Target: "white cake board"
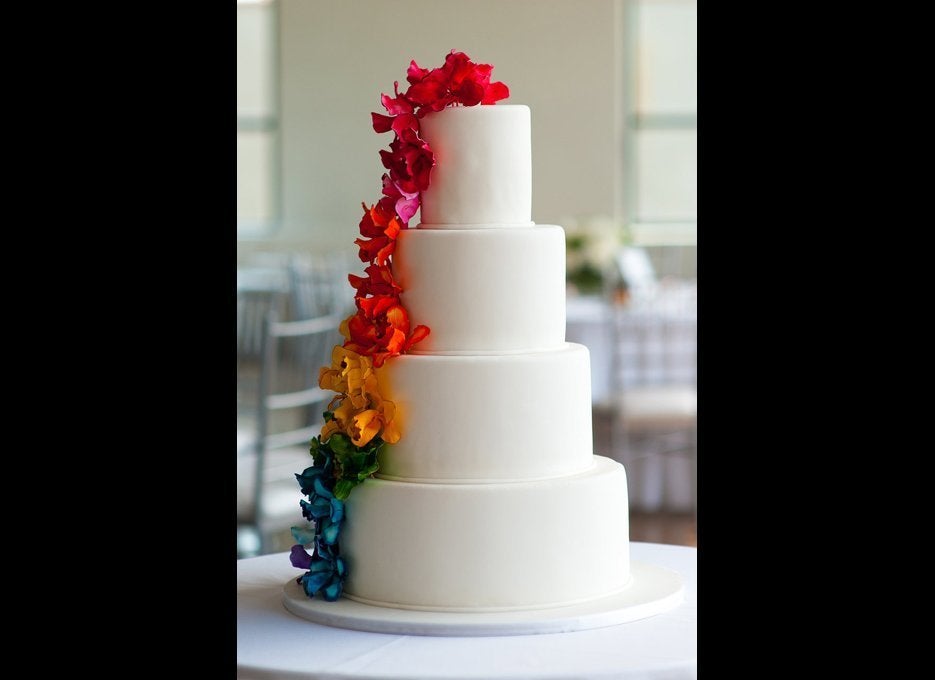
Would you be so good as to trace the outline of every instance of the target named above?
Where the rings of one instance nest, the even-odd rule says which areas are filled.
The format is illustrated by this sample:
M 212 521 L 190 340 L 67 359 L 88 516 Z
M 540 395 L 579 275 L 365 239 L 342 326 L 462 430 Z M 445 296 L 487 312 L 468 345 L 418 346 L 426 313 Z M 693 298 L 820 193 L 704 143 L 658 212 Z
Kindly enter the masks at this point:
M 396 609 L 365 604 L 343 597 L 334 602 L 308 597 L 293 577 L 283 587 L 283 604 L 287 610 L 298 616 L 323 625 L 370 632 L 435 636 L 496 636 L 559 633 L 611 626 L 649 617 L 674 608 L 683 601 L 683 584 L 679 573 L 662 567 L 634 561 L 631 565 L 631 582 L 625 589 L 611 596 L 579 604 L 547 609 L 499 612 L 442 612 Z

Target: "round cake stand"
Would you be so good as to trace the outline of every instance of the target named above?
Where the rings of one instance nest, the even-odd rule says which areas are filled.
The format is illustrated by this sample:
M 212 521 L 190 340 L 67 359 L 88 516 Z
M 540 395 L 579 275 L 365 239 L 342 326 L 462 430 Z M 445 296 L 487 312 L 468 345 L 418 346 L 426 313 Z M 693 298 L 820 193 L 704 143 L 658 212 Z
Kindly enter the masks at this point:
M 500 612 L 440 612 L 397 609 L 370 605 L 343 598 L 333 602 L 307 597 L 295 579 L 290 579 L 283 588 L 283 604 L 287 610 L 298 616 L 322 625 L 370 632 L 435 636 L 493 636 L 559 633 L 611 626 L 649 617 L 677 607 L 683 598 L 683 585 L 679 574 L 666 568 L 634 561 L 631 565 L 631 582 L 625 589 L 608 597 L 578 604 L 554 608 Z

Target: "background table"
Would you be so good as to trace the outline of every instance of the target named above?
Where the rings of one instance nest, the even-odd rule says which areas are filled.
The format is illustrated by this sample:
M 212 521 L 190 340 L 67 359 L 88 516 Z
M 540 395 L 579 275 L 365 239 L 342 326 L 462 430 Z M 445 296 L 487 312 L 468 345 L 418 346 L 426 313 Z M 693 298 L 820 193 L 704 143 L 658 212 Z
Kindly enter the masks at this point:
M 592 402 L 597 404 L 606 402 L 610 399 L 612 391 L 613 341 L 613 332 L 610 324 L 612 312 L 610 305 L 604 298 L 593 296 L 569 296 L 566 301 L 566 341 L 581 344 L 588 348 L 590 357 Z
M 327 627 L 307 621 L 287 612 L 281 602 L 283 584 L 302 573 L 290 565 L 288 552 L 238 561 L 238 588 L 237 637 L 238 679 L 279 678 L 392 678 L 397 679 L 438 678 L 614 678 L 671 680 L 696 677 L 696 549 L 690 547 L 631 542 L 631 559 L 677 570 L 685 582 L 685 601 L 677 608 L 654 617 L 610 627 L 569 633 L 503 637 L 430 637 L 370 633 Z

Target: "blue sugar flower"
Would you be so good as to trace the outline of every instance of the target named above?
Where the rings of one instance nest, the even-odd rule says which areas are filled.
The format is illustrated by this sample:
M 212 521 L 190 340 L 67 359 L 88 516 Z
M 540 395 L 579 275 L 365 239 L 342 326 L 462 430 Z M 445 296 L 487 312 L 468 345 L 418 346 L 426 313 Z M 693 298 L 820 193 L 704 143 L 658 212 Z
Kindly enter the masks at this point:
M 312 521 L 331 514 L 331 503 L 326 499 L 313 496 L 312 502 L 300 500 L 300 506 L 302 510 L 303 517 L 308 521 Z
M 333 522 L 340 522 L 344 519 L 345 509 L 345 502 L 334 497 L 331 502 L 331 512 L 330 517 Z
M 300 500 L 303 517 L 308 520 L 320 522 L 323 527 L 329 527 L 334 537 L 329 537 L 329 544 L 336 539 L 336 533 L 339 529 L 330 527 L 339 527 L 344 515 L 344 502 L 336 498 L 323 484 L 320 478 L 315 478 L 313 482 L 313 488 L 308 501 Z
M 322 589 L 322 596 L 326 601 L 333 602 L 339 598 L 343 590 L 344 577 L 338 574 Z
M 325 544 L 318 536 L 315 546 L 317 555 L 333 564 L 339 559 L 338 550 L 338 546 L 334 544 Z
M 309 570 L 301 579 L 301 583 L 306 594 L 310 597 L 314 597 L 314 595 L 326 585 L 330 583 L 334 575 L 334 568 L 332 564 L 326 560 L 313 558 Z
M 306 527 L 292 527 L 291 532 L 297 544 L 292 549 L 290 558 L 294 567 L 308 570 L 298 580 L 307 596 L 312 597 L 318 594 L 327 601 L 337 600 L 341 595 L 347 572 L 346 564 L 339 554 L 338 541 L 345 514 L 344 500 L 335 497 L 334 454 L 330 447 L 321 446 L 313 439 L 311 448 L 316 464 L 295 475 L 301 491 L 308 498 L 299 501 L 303 516 L 310 524 Z M 303 546 L 312 546 L 312 553 L 308 552 Z M 339 446 L 342 441 L 339 437 L 335 443 Z
M 340 532 L 341 524 L 332 520 L 331 516 L 327 515 L 318 520 L 320 528 L 319 536 L 326 545 L 334 545 L 337 541 Z
M 330 458 L 323 467 L 314 466 L 307 468 L 300 474 L 296 473 L 295 476 L 299 484 L 301 491 L 304 495 L 311 495 L 314 491 L 314 482 L 323 478 L 328 479 L 332 476 L 331 471 Z
M 347 572 L 345 563 L 343 559 L 329 554 L 325 555 L 317 555 L 311 557 L 311 564 L 308 572 L 298 579 L 308 597 L 313 597 L 320 592 L 325 601 L 334 601 L 339 598 L 343 589 L 343 583 Z

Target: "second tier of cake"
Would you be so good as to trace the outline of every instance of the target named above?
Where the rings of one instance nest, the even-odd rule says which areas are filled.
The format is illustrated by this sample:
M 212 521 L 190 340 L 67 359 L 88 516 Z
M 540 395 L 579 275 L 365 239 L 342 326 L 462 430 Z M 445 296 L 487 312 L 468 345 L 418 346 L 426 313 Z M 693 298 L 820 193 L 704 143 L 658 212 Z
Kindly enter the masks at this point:
M 432 333 L 414 348 L 413 353 L 457 353 L 476 354 L 522 352 L 558 348 L 565 340 L 565 233 L 559 225 L 540 225 L 535 227 L 443 230 L 410 229 L 399 233 L 393 260 L 394 273 L 403 290 L 401 298 L 413 322 L 429 325 Z

